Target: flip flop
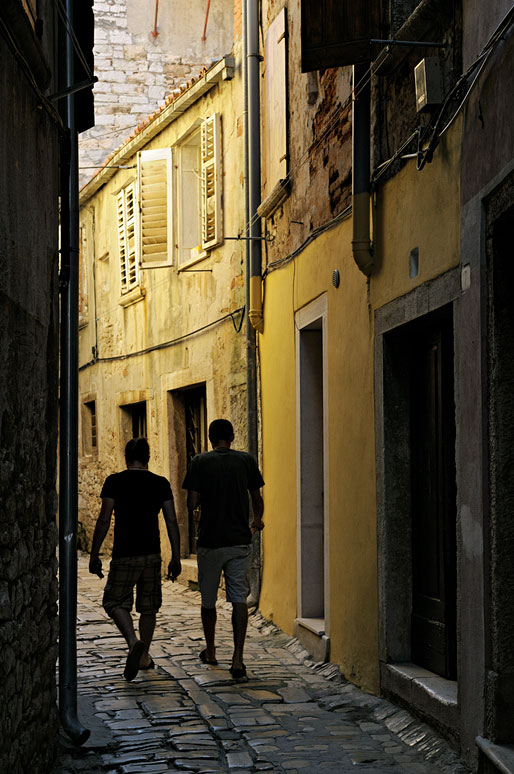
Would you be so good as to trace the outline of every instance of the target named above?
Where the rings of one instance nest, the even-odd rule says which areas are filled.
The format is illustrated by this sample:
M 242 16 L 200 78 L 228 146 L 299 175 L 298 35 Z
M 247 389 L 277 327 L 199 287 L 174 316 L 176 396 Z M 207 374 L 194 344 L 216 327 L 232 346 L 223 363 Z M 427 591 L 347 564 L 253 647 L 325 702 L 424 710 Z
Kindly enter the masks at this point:
M 126 663 L 124 671 L 124 676 L 127 681 L 131 681 L 136 677 L 140 667 L 139 666 L 140 660 L 145 650 L 145 646 L 141 641 L 137 641 L 129 653 L 127 657 Z
M 231 667 L 229 671 L 234 680 L 240 680 L 245 678 L 248 679 L 247 677 L 247 673 L 245 665 L 243 664 L 241 669 L 237 668 Z
M 150 656 L 150 663 L 146 666 L 139 666 L 139 670 L 142 671 L 150 670 L 155 668 L 155 664 L 152 658 Z
M 216 659 L 212 660 L 208 660 L 207 657 L 207 653 L 206 648 L 199 653 L 199 657 L 202 663 L 215 666 L 218 665 L 218 661 Z

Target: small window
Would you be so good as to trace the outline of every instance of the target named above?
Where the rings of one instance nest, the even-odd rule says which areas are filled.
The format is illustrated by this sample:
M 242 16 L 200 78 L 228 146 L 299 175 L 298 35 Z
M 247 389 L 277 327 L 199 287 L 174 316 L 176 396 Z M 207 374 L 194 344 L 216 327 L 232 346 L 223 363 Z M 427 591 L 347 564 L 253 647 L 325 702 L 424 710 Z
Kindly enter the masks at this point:
M 123 447 L 131 438 L 147 437 L 147 423 L 146 400 L 134 403 L 128 404 L 121 406 L 121 426 Z
M 96 400 L 91 400 L 83 403 L 83 411 L 82 415 L 83 419 L 82 435 L 83 441 L 83 452 L 87 455 L 92 455 L 97 453 L 98 447 L 98 430 L 97 425 Z
M 117 222 L 120 266 L 121 288 L 121 295 L 126 294 L 138 285 L 138 269 L 136 255 L 136 242 L 135 235 L 136 211 L 135 184 L 133 183 L 120 191 L 117 197 Z

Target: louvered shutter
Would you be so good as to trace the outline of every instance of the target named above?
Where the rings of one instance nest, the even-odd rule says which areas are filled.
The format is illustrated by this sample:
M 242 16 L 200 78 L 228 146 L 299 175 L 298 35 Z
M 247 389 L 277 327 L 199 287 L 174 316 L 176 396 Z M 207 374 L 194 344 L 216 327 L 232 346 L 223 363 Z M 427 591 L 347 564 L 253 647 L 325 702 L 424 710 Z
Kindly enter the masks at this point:
M 121 282 L 121 294 L 126 293 L 137 285 L 138 279 L 136 255 L 135 222 L 135 184 L 132 183 L 120 192 L 117 197 L 117 221 Z
M 202 239 L 202 249 L 209 249 L 219 245 L 222 241 L 221 184 L 221 118 L 219 114 L 214 114 L 203 122 L 201 128 L 201 144 L 202 180 L 201 203 Z
M 380 0 L 301 0 L 302 72 L 372 61 L 373 57 L 373 46 L 369 40 L 380 38 Z
M 140 216 L 138 233 L 139 239 L 139 266 L 144 269 L 165 267 L 172 265 L 172 205 L 171 148 L 143 151 L 138 154 L 139 211 Z

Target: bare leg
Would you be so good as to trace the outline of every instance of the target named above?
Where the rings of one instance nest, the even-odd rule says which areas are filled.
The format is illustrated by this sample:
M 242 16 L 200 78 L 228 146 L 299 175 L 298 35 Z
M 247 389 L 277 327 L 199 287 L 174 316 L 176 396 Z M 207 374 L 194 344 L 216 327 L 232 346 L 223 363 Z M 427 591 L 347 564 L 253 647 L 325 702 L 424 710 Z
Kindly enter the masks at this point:
M 130 612 L 122 608 L 117 608 L 112 611 L 112 618 L 117 627 L 125 639 L 130 651 L 138 640 L 136 636 L 132 619 Z
M 156 614 L 141 614 L 139 620 L 139 627 L 140 639 L 143 643 L 145 647 L 145 652 L 141 658 L 140 664 L 143 668 L 147 667 L 150 663 L 149 649 L 151 644 L 155 628 L 156 620 Z
M 243 669 L 243 654 L 248 618 L 248 611 L 246 603 L 233 603 L 232 620 L 234 643 L 234 652 L 232 662 L 232 669 Z
M 206 645 L 206 658 L 210 661 L 214 661 L 216 658 L 215 635 L 215 630 L 217 618 L 216 608 L 206 608 L 202 606 L 201 609 L 201 615 Z

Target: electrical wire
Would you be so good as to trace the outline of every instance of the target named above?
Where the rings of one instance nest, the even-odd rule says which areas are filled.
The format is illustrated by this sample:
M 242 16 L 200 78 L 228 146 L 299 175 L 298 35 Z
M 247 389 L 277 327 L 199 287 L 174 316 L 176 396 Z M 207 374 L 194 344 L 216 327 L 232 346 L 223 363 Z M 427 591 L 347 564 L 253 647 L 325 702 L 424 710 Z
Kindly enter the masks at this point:
M 325 139 L 340 119 L 342 113 L 356 98 L 359 92 L 367 86 L 371 80 L 371 66 L 366 72 L 358 83 L 353 86 L 350 94 L 345 101 L 338 106 L 334 111 L 332 118 L 330 122 L 316 140 L 303 153 L 295 164 L 288 172 L 284 180 L 290 182 L 293 176 L 310 157 L 312 153 Z M 251 228 L 260 218 L 256 211 L 246 225 L 241 233 L 241 236 L 248 234 Z
M 112 362 L 129 359 L 134 357 L 143 355 L 170 347 L 219 324 L 231 318 L 235 331 L 239 334 L 241 330 L 245 316 L 246 307 L 243 306 L 199 328 L 182 335 L 174 339 L 151 346 L 137 351 L 124 354 L 104 357 L 97 357 L 79 367 L 79 371 L 83 370 L 94 365 L 99 362 Z M 236 324 L 235 317 L 238 313 L 242 314 L 240 320 Z

